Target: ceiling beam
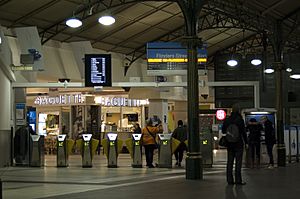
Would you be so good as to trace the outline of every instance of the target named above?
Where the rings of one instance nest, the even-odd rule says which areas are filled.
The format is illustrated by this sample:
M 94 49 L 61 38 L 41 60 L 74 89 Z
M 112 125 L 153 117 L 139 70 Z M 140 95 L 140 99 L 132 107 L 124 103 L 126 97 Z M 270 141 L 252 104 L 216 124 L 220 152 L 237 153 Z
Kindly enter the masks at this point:
M 16 20 L 12 22 L 10 26 L 8 27 L 11 28 L 17 24 L 22 22 L 31 17 L 45 10 L 46 9 L 47 9 L 60 1 L 61 0 L 53 0 L 43 5 L 23 16 L 22 16 Z
M 140 16 L 139 16 L 136 18 L 123 24 L 117 28 L 110 31 L 98 37 L 94 42 L 100 41 L 114 34 L 119 31 L 120 31 L 129 26 L 135 23 L 136 23 L 141 20 L 153 14 L 159 10 L 160 10 L 172 4 L 173 3 L 167 2 L 156 8 L 152 9 Z

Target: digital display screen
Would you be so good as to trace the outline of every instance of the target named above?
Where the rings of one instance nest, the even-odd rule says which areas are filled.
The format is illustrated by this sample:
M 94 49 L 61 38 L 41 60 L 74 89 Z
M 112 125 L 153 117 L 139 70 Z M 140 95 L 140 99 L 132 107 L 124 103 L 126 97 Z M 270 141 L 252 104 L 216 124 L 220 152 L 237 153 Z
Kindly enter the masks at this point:
M 85 87 L 104 86 L 111 86 L 111 55 L 109 54 L 86 54 L 85 57 Z

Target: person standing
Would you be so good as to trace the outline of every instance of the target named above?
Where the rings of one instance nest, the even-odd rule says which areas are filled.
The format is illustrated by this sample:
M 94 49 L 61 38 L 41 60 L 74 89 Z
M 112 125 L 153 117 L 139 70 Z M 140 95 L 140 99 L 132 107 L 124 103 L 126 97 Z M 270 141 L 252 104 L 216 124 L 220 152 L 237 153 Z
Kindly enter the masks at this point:
M 181 167 L 181 163 L 183 158 L 183 154 L 186 149 L 186 144 L 184 143 L 187 138 L 187 128 L 183 125 L 183 121 L 182 120 L 178 120 L 177 125 L 178 123 L 178 126 L 174 131 L 172 135 L 172 137 L 180 141 L 180 143 L 178 147 L 177 148 L 174 153 L 176 160 L 176 161 L 175 165 Z
M 243 119 L 240 113 L 240 109 L 238 105 L 237 104 L 233 105 L 231 115 L 227 118 L 225 120 L 222 127 L 222 133 L 225 134 L 232 134 L 226 130 L 233 129 L 234 125 L 237 130 L 238 134 L 236 142 L 228 142 L 227 151 L 227 164 L 226 173 L 227 183 L 230 185 L 236 184 L 239 185 L 245 185 L 246 183 L 242 181 L 242 177 L 241 173 L 244 144 L 248 145 L 247 144 L 247 137 L 245 129 L 245 124 Z M 234 182 L 233 173 L 233 165 L 235 159 L 235 180 Z
M 135 123 L 134 126 L 133 133 L 136 134 L 141 134 L 142 131 L 141 130 L 139 123 Z
M 148 166 L 148 168 L 154 168 L 153 162 L 154 150 L 157 148 L 156 137 L 157 134 L 163 132 L 163 129 L 161 124 L 156 125 L 158 126 L 153 126 L 153 122 L 152 119 L 150 119 L 146 122 L 146 126 L 142 129 L 142 143 L 144 147 L 145 151 L 146 161 L 146 166 Z
M 261 122 L 263 123 L 265 135 L 265 142 L 267 150 L 267 151 L 269 158 L 269 164 L 268 168 L 273 168 L 274 166 L 273 149 L 274 144 L 276 143 L 275 130 L 273 126 L 273 123 L 269 120 L 267 116 L 262 116 L 261 118 Z
M 246 128 L 249 132 L 248 139 L 249 148 L 251 160 L 251 166 L 249 167 L 253 168 L 255 163 L 256 163 L 256 167 L 259 168 L 260 164 L 260 153 L 261 139 L 260 141 L 261 136 L 261 132 L 263 129 L 261 124 L 257 122 L 258 121 L 254 118 L 251 118 L 248 123 L 248 124 Z M 256 159 L 255 157 L 256 155 Z

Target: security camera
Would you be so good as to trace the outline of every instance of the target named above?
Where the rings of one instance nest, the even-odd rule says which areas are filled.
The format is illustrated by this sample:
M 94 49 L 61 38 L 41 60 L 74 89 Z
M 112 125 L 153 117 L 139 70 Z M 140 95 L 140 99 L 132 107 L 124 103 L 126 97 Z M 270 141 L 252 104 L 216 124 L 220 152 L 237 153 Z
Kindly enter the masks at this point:
M 60 78 L 57 80 L 61 83 L 63 83 L 68 82 L 66 83 L 70 82 L 70 79 L 69 78 Z
M 208 94 L 201 94 L 201 98 L 202 97 L 206 100 L 208 98 Z

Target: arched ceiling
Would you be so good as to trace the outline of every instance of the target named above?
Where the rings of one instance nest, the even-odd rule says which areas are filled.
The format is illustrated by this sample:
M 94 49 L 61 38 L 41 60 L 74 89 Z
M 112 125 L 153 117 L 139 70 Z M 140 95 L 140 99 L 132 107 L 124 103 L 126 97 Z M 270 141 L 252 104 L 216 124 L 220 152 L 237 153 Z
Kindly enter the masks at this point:
M 176 0 L 170 1 L 113 0 L 45 0 L 41 1 L 31 0 L 0 0 L 0 24 L 5 27 L 10 28 L 25 26 L 37 26 L 44 45 L 50 39 L 63 42 L 85 41 L 89 39 L 94 47 L 111 52 L 121 53 L 127 55 L 132 60 L 145 57 L 145 47 L 147 42 L 156 41 L 179 41 L 184 35 L 184 19 Z M 300 1 L 296 0 L 253 0 L 249 1 L 243 0 L 210 0 L 203 8 L 199 17 L 199 32 L 198 34 L 207 45 L 209 56 L 213 56 L 216 52 L 228 49 L 241 43 L 248 40 L 249 48 L 255 47 L 261 47 L 261 33 L 272 34 L 274 24 L 279 21 L 282 22 L 282 29 L 284 38 L 288 47 L 296 49 L 299 49 L 300 39 Z M 116 23 L 111 26 L 104 26 L 99 24 L 97 20 L 100 15 L 108 11 L 116 17 Z M 76 29 L 69 28 L 65 24 L 66 19 L 75 15 L 83 20 L 83 26 Z

